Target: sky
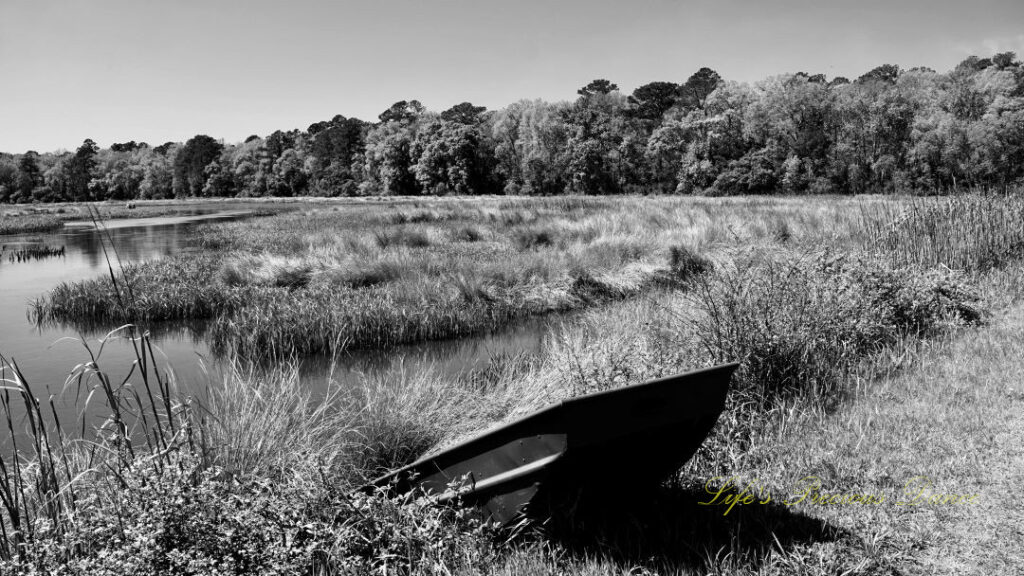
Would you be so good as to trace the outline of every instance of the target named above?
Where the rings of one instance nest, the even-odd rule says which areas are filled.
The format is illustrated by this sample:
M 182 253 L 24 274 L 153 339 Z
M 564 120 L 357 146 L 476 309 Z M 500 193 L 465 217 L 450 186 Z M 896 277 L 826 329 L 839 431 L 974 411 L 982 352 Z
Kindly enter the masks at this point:
M 577 89 L 596 78 L 608 78 L 625 93 L 653 80 L 681 82 L 703 65 L 731 80 L 755 82 L 769 76 L 800 71 L 853 78 L 883 63 L 948 71 L 968 55 L 987 56 L 1010 49 L 1024 56 L 1024 0 L 631 0 L 367 0 L 0 0 L 0 152 L 72 150 L 89 137 L 102 147 L 131 140 L 160 144 L 206 134 L 230 143 L 277 130 L 301 129 L 339 114 L 372 121 L 395 101 L 416 99 L 435 112 L 466 100 L 495 110 L 520 99 L 572 100 Z

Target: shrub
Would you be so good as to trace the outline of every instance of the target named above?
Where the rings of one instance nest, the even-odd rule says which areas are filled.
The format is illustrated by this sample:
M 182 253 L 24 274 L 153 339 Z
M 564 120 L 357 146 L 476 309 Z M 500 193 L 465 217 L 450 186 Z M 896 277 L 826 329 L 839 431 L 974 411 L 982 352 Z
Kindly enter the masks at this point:
M 741 376 L 745 392 L 765 401 L 777 395 L 798 392 L 829 393 L 835 390 L 840 378 L 855 362 L 906 336 L 927 336 L 947 326 L 978 323 L 984 318 L 973 292 L 957 274 L 948 271 L 888 268 L 877 261 L 834 257 L 827 254 L 773 259 L 757 252 L 738 257 L 735 264 L 695 283 L 692 297 L 699 313 L 694 321 L 697 340 L 717 361 L 742 361 Z

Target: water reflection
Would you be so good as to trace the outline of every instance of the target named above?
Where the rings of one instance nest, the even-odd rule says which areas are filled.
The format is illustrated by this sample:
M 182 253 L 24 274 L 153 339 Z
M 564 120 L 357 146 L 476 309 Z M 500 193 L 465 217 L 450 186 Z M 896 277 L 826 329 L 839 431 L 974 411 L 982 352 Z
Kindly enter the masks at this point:
M 560 324 L 550 319 L 539 318 L 528 320 L 509 328 L 468 338 L 424 342 L 385 350 L 358 350 L 347 352 L 334 359 L 318 357 L 304 359 L 299 366 L 302 378 L 312 390 L 322 392 L 329 382 L 343 386 L 354 383 L 364 376 L 381 376 L 402 371 L 416 371 L 429 370 L 439 377 L 447 379 L 457 379 L 486 369 L 493 361 L 521 354 L 532 355 L 540 352 L 545 338 L 558 330 Z
M 69 374 L 75 366 L 91 360 L 90 350 L 95 354 L 101 347 L 100 342 L 112 327 L 86 329 L 57 324 L 35 325 L 28 316 L 29 303 L 61 283 L 97 277 L 108 273 L 108 263 L 116 268 L 124 264 L 164 258 L 199 250 L 189 239 L 188 231 L 195 225 L 185 220 L 160 224 L 147 220 L 144 225 L 98 230 L 86 227 L 72 227 L 55 232 L 0 236 L 0 246 L 11 252 L 29 246 L 46 246 L 63 251 L 60 257 L 18 260 L 1 259 L 0 268 L 0 353 L 17 364 L 20 370 L 39 396 L 44 396 L 46 391 L 59 396 L 54 401 L 63 421 L 74 420 L 78 415 L 75 398 L 58 395 L 65 387 Z M 202 326 L 183 324 L 159 326 L 155 342 L 170 365 L 176 370 L 183 381 L 194 381 L 202 374 L 198 358 L 208 354 L 202 335 Z M 118 383 L 127 376 L 135 359 L 133 347 L 123 338 L 110 338 L 103 347 L 98 364 Z M 221 217 L 238 218 L 240 214 L 232 213 Z

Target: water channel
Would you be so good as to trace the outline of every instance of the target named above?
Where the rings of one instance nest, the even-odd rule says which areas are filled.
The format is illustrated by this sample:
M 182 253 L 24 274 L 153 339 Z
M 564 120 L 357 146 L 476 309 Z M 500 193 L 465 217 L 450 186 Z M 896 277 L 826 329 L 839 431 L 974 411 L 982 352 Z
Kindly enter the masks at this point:
M 113 327 L 82 333 L 70 326 L 55 325 L 37 326 L 28 316 L 30 302 L 59 284 L 108 275 L 108 258 L 113 266 L 170 257 L 200 250 L 190 238 L 195 228 L 207 222 L 248 217 L 246 210 L 220 208 L 208 211 L 194 210 L 187 214 L 150 218 L 111 220 L 99 229 L 87 222 L 70 223 L 57 232 L 0 236 L 0 353 L 9 361 L 15 361 L 38 397 L 44 398 L 47 389 L 54 394 L 61 420 L 68 423 L 97 417 L 81 410 L 83 401 L 73 384 L 65 385 L 74 367 L 90 360 L 89 349 L 99 352 L 101 340 L 106 340 L 97 364 L 117 383 L 127 375 L 136 356 L 132 346 L 124 337 L 106 337 Z M 451 377 L 487 365 L 494 356 L 537 352 L 548 329 L 543 321 L 530 322 L 496 333 L 456 340 L 423 343 L 386 351 L 356 351 L 334 359 L 306 359 L 301 365 L 302 382 L 314 391 L 322 391 L 329 385 L 342 385 L 359 376 L 400 369 L 413 370 L 429 368 Z M 151 326 L 158 357 L 166 369 L 174 372 L 181 394 L 197 393 L 222 379 L 225 368 L 223 359 L 213 357 L 203 337 L 202 323 Z M 37 258 L 17 259 L 16 254 L 42 246 L 60 252 L 56 255 Z M 9 434 L 5 429 L 0 438 Z

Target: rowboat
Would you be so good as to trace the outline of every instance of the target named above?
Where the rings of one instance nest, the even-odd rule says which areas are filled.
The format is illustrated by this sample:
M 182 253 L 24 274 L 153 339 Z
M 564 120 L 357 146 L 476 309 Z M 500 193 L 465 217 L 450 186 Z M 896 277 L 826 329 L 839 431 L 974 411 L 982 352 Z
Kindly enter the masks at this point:
M 462 504 L 479 506 L 491 520 L 504 525 L 525 514 L 541 513 L 574 494 L 586 493 L 611 496 L 654 487 L 689 460 L 708 435 L 723 409 L 731 377 L 738 364 L 726 364 L 616 389 L 568 399 L 488 431 L 375 479 L 363 489 L 405 493 L 417 488 L 446 502 L 457 499 Z

